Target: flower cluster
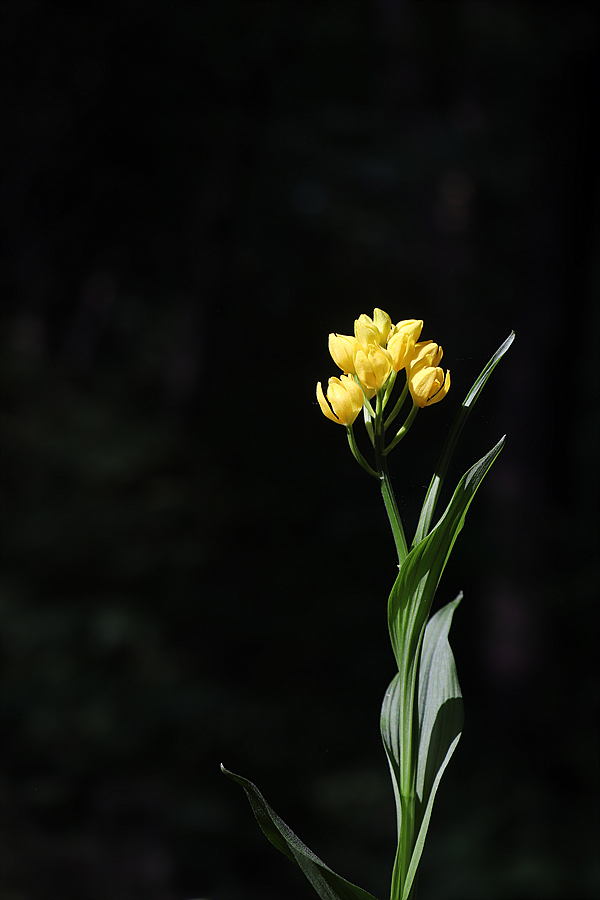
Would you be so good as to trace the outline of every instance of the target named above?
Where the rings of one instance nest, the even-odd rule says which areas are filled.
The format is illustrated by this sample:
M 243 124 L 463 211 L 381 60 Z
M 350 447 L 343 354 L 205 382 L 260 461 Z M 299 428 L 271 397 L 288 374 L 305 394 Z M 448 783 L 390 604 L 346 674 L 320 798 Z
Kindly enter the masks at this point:
M 448 392 L 450 385 L 450 374 L 439 367 L 443 352 L 440 346 L 430 341 L 418 342 L 423 326 L 423 320 L 407 319 L 393 325 L 389 314 L 376 308 L 372 318 L 363 313 L 355 322 L 354 336 L 329 334 L 329 350 L 334 361 L 343 372 L 341 378 L 330 377 L 325 396 L 320 382 L 317 386 L 317 399 L 324 414 L 334 422 L 351 427 L 365 403 L 370 412 L 369 402 L 374 396 L 385 397 L 385 404 L 397 375 L 402 369 L 406 370 L 408 388 L 415 406 L 421 408 L 439 402 Z

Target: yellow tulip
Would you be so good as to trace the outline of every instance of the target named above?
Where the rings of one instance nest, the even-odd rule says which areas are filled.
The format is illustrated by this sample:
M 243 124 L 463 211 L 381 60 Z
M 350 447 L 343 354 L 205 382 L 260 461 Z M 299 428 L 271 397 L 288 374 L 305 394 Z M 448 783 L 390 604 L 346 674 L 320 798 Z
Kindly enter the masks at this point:
M 443 352 L 442 347 L 428 340 L 415 345 L 415 355 L 408 368 L 408 382 L 411 395 L 415 403 L 420 407 L 430 406 L 438 402 L 446 396 L 450 387 L 450 374 L 448 370 L 445 376 L 442 368 L 438 365 L 442 358 Z
M 376 343 L 385 346 L 391 327 L 391 320 L 390 315 L 375 307 L 372 319 L 367 314 L 362 314 L 355 322 L 355 335 L 358 342 L 365 346 L 372 343 Z
M 394 368 L 397 372 L 409 365 L 413 359 L 415 352 L 416 340 L 420 335 L 423 325 L 423 320 L 418 320 L 411 319 L 407 320 L 403 320 L 393 327 L 387 343 L 387 348 L 391 355 Z
M 380 390 L 389 376 L 393 368 L 392 357 L 388 351 L 375 343 L 370 343 L 366 346 L 359 346 L 355 352 L 354 359 L 355 371 L 368 394 Z
M 345 374 L 354 374 L 355 370 L 354 365 L 354 353 L 359 344 L 355 337 L 331 333 L 329 336 L 329 351 L 334 361 Z
M 316 396 L 322 411 L 326 417 L 339 424 L 347 426 L 352 425 L 363 406 L 363 393 L 360 387 L 351 376 L 342 374 L 341 378 L 333 377 L 329 378 L 326 399 L 320 381 L 317 385 Z
M 425 366 L 432 366 L 437 367 L 443 356 L 443 350 L 441 346 L 431 341 L 424 341 L 415 344 L 415 352 L 410 364 L 410 372 L 414 371 Z
M 409 382 L 410 391 L 414 401 L 421 408 L 435 404 L 445 397 L 450 387 L 450 373 L 448 369 L 444 379 L 444 373 L 442 368 L 425 366 L 410 377 Z

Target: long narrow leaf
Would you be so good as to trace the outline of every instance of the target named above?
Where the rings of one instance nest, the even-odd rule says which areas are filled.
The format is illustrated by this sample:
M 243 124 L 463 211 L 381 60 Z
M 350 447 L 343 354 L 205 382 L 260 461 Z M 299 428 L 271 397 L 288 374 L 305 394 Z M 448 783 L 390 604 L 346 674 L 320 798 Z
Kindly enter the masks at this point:
M 461 593 L 457 598 L 435 614 L 427 624 L 424 634 L 419 671 L 418 704 L 419 726 L 416 788 L 417 796 L 415 825 L 417 836 L 403 886 L 401 882 L 401 852 L 402 848 L 398 847 L 392 878 L 392 896 L 398 896 L 402 886 L 402 898 L 409 898 L 422 852 L 435 796 L 441 777 L 458 742 L 461 732 L 463 720 L 462 699 L 453 656 L 448 640 L 448 633 L 454 611 L 462 597 Z M 399 672 L 389 685 L 384 698 L 381 715 L 381 733 L 391 773 L 398 816 L 398 835 L 402 833 L 401 825 L 402 805 L 400 797 L 402 730 L 406 715 L 406 705 L 410 700 L 403 690 L 401 677 Z
M 454 612 L 463 597 L 460 593 L 457 598 L 437 612 L 427 624 L 423 642 L 419 675 L 418 705 L 419 709 L 419 746 L 417 768 L 417 795 L 418 799 L 416 822 L 418 832 L 404 887 L 403 898 L 409 897 L 423 850 L 434 801 L 441 778 L 461 736 L 464 717 L 462 698 L 453 655 L 448 639 L 448 635 Z
M 401 900 L 409 900 L 410 894 L 412 888 L 423 849 L 426 835 L 429 826 L 434 800 L 443 774 L 457 745 L 460 738 L 460 733 L 454 740 L 450 746 L 444 759 L 437 773 L 432 789 L 415 846 L 408 871 Z
M 391 891 L 391 897 L 398 897 L 401 885 L 402 848 L 401 843 L 403 837 L 402 818 L 403 814 L 401 792 L 401 756 L 402 738 L 406 710 L 402 679 L 399 672 L 392 680 L 386 691 L 382 705 L 380 722 L 381 734 L 389 766 L 394 793 L 397 816 L 397 828 L 398 844 L 392 872 Z
M 370 893 L 354 885 L 335 873 L 312 852 L 291 830 L 272 809 L 256 786 L 248 780 L 227 770 L 224 766 L 220 766 L 223 772 L 243 787 L 258 822 L 264 834 L 278 849 L 301 869 L 322 900 L 377 900 Z
M 489 453 L 468 470 L 459 483 L 447 508 L 437 525 L 420 544 L 412 549 L 402 565 L 388 601 L 388 623 L 392 645 L 399 673 L 389 686 L 382 708 L 381 727 L 383 741 L 388 757 L 396 801 L 399 844 L 392 876 L 392 884 L 396 889 L 405 883 L 409 869 L 406 840 L 414 833 L 411 826 L 411 798 L 415 790 L 412 761 L 419 748 L 415 741 L 418 731 L 415 719 L 418 714 L 416 706 L 418 676 L 423 638 L 433 598 L 454 543 L 463 526 L 467 511 L 479 486 L 504 444 L 504 437 Z
M 486 365 L 468 393 L 456 417 L 448 436 L 430 484 L 423 504 L 419 521 L 413 542 L 413 547 L 421 542 L 428 533 L 449 463 L 467 418 L 488 379 L 499 361 L 509 348 L 515 337 L 514 330 L 498 349 Z
M 446 510 L 435 527 L 420 544 L 412 549 L 401 568 L 388 601 L 388 622 L 392 644 L 400 672 L 405 670 L 407 661 L 416 656 L 422 637 L 422 629 L 429 614 L 434 594 L 455 541 L 463 526 L 467 511 L 481 482 L 504 445 L 504 437 L 486 455 L 470 468 L 460 481 Z M 409 642 L 405 640 L 407 634 L 412 638 Z
M 419 717 L 419 745 L 417 769 L 417 794 L 422 807 L 428 801 L 436 775 L 454 738 L 461 733 L 464 718 L 462 696 L 453 655 L 448 639 L 448 635 L 454 613 L 462 598 L 462 591 L 457 598 L 438 611 L 427 623 L 423 643 L 419 673 L 418 703 Z

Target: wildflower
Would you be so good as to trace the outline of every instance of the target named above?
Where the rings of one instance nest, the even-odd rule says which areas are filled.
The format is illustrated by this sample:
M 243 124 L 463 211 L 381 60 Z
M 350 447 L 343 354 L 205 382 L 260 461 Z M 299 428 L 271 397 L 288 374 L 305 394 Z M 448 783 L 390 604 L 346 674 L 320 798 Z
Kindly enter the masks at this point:
M 397 372 L 408 365 L 412 360 L 415 352 L 416 341 L 420 335 L 423 325 L 423 320 L 418 320 L 411 319 L 404 320 L 393 326 L 387 342 L 387 348 L 391 355 L 394 368 Z
M 419 367 L 428 366 L 438 366 L 443 356 L 443 350 L 441 346 L 431 341 L 423 341 L 415 344 L 415 352 L 410 367 L 411 371 Z
M 334 361 L 345 374 L 355 374 L 354 359 L 354 353 L 358 345 L 358 341 L 354 337 L 332 333 L 329 336 L 329 347 L 330 353 Z
M 391 320 L 390 315 L 375 307 L 372 319 L 365 314 L 361 314 L 355 322 L 355 335 L 358 342 L 363 345 L 374 343 L 385 346 L 391 327 Z
M 363 405 L 363 393 L 360 387 L 351 376 L 344 374 L 341 378 L 333 377 L 329 378 L 326 399 L 320 381 L 317 385 L 316 396 L 322 411 L 326 417 L 337 423 L 347 426 L 352 425 L 359 413 Z
M 445 376 L 442 368 L 438 365 L 442 358 L 443 352 L 442 347 L 428 340 L 415 345 L 415 354 L 408 367 L 408 382 L 411 395 L 415 404 L 422 408 L 438 402 L 446 396 L 450 387 L 450 374 L 448 370 Z
M 365 346 L 358 346 L 354 355 L 355 370 L 367 394 L 378 391 L 382 388 L 393 369 L 392 355 L 385 349 L 376 343 L 370 343 Z

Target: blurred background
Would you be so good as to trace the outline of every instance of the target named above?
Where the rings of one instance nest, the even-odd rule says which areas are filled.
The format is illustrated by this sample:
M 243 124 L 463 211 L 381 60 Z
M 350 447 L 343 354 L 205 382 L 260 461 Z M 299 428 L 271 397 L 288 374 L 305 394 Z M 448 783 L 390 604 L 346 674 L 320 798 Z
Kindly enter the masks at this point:
M 378 489 L 349 455 L 344 431 L 321 416 L 314 386 L 336 372 L 327 350 L 328 332 L 351 333 L 355 317 L 378 306 L 399 319 L 424 318 L 423 337 L 442 342 L 453 383 L 448 399 L 421 414 L 389 462 L 409 533 L 450 424 L 469 386 L 513 327 L 518 335 L 472 414 L 449 472 L 445 500 L 463 472 L 507 432 L 507 444 L 474 502 L 437 594 L 436 608 L 464 591 L 451 636 L 465 700 L 466 730 L 438 795 L 422 866 L 420 900 L 594 898 L 599 891 L 597 669 L 598 144 L 595 138 L 598 17 L 594 3 L 493 0 L 255 0 L 74 3 L 3 2 L 2 464 L 2 896 L 8 900 L 299 900 L 313 895 L 302 875 L 264 839 L 240 788 L 220 774 L 219 763 L 255 781 L 284 820 L 333 869 L 385 900 L 395 847 L 395 812 L 379 731 L 379 706 L 394 669 L 386 628 L 385 602 L 396 572 L 393 544 Z

